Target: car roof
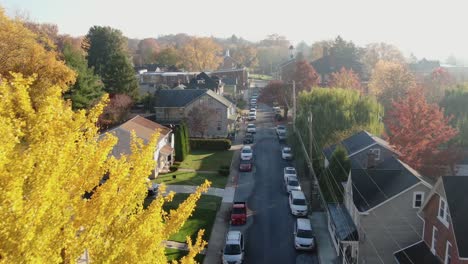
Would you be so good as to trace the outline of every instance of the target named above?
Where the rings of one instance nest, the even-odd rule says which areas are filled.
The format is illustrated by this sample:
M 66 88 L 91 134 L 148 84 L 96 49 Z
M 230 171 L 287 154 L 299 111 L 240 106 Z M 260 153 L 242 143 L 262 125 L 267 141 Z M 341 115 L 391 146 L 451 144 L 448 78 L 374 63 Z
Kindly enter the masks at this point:
M 242 232 L 233 230 L 228 232 L 226 240 L 229 241 L 236 241 L 240 240 L 241 233 Z
M 283 150 L 291 150 L 291 147 L 283 147 Z
M 291 175 L 287 177 L 287 181 L 289 182 L 290 181 L 295 181 L 299 182 L 297 177 L 295 176 L 291 176 Z
M 284 170 L 295 170 L 293 171 L 297 170 L 293 167 L 285 167 Z
M 249 126 L 254 126 L 256 125 L 251 123 L 249 124 L 247 125 Z
M 307 218 L 297 218 L 297 228 L 303 230 L 312 230 L 312 228 L 310 220 Z
M 243 146 L 243 149 L 251 149 L 251 146 L 247 145 Z
M 281 128 L 286 128 L 285 125 L 279 125 L 276 127 Z
M 293 198 L 294 199 L 305 199 L 304 193 L 302 191 L 298 191 L 294 190 L 292 192 L 291 190 L 291 195 Z

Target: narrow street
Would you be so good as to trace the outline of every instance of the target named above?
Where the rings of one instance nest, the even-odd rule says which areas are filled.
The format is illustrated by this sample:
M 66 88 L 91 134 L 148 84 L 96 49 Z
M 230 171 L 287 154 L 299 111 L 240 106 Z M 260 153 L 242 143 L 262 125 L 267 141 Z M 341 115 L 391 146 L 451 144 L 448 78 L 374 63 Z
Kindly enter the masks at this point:
M 246 236 L 246 254 L 245 263 L 319 263 L 314 253 L 296 251 L 294 247 L 293 230 L 295 218 L 290 212 L 287 195 L 283 186 L 283 168 L 291 164 L 281 159 L 281 147 L 277 138 L 272 120 L 272 111 L 270 107 L 262 105 L 258 108 L 256 125 L 257 131 L 253 147 L 254 151 L 255 167 L 252 173 L 239 173 L 238 184 L 235 196 L 235 200 L 248 202 L 248 206 L 251 212 L 247 225 L 241 228 Z

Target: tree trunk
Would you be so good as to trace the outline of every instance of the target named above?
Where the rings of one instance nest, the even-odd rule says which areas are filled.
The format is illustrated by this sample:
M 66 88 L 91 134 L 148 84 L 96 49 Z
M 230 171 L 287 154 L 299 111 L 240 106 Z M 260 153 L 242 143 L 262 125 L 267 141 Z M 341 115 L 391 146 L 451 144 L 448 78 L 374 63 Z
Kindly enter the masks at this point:
M 288 113 L 289 109 L 286 105 L 284 108 L 284 118 L 286 121 L 288 117 Z

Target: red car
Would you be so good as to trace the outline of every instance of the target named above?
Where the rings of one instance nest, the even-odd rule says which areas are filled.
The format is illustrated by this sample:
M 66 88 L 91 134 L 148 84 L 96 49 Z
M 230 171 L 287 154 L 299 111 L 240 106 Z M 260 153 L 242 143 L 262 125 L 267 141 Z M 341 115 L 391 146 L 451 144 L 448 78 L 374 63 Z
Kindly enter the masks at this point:
M 248 172 L 252 171 L 252 166 L 253 168 L 252 161 L 250 160 L 241 160 L 240 163 L 239 167 L 239 171 L 244 172 Z
M 231 224 L 234 225 L 242 225 L 246 223 L 247 219 L 247 207 L 245 202 L 234 202 L 231 214 Z

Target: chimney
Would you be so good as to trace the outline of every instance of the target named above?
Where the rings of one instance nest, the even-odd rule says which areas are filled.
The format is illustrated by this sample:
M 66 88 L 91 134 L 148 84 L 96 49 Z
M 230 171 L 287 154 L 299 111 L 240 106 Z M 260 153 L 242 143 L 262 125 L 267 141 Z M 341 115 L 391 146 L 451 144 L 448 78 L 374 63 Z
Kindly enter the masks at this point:
M 289 49 L 289 53 L 290 59 L 293 59 L 294 57 L 294 46 L 292 45 L 290 45 Z
M 367 154 L 367 169 L 370 169 L 375 167 L 376 165 L 376 159 L 375 154 L 371 151 L 370 150 Z

